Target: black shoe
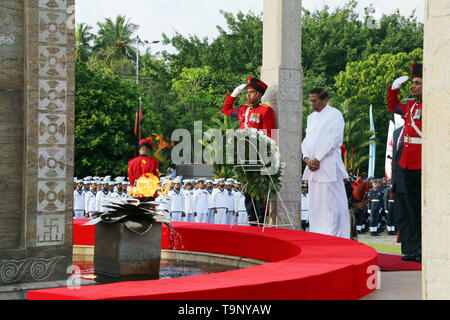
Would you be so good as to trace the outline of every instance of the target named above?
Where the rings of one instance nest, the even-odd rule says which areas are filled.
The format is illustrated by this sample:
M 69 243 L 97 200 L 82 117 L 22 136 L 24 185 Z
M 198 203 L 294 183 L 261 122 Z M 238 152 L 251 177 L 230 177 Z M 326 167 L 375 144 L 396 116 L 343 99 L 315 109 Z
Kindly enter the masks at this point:
M 378 236 L 380 235 L 376 232 L 371 232 L 371 236 Z
M 416 261 L 417 255 L 415 254 L 404 254 L 401 259 L 404 261 Z

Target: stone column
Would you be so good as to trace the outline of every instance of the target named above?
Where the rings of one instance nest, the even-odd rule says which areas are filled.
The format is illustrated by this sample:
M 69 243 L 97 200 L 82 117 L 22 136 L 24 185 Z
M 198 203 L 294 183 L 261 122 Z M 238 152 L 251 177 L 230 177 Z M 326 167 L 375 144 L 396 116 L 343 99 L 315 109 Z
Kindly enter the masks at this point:
M 269 87 L 262 101 L 271 105 L 274 109 L 277 117 L 278 139 L 283 162 L 287 164 L 284 172 L 283 185 L 276 202 L 272 204 L 272 210 L 277 216 L 277 220 L 271 222 L 283 225 L 292 223 L 295 229 L 299 229 L 301 225 L 301 210 L 300 206 L 301 192 L 301 151 L 300 147 L 302 139 L 302 82 L 301 59 L 301 0 L 264 0 L 263 29 L 263 64 L 261 72 L 261 78 Z M 289 216 L 285 215 L 286 210 Z
M 1 119 L 0 152 L 0 199 L 0 287 L 17 283 L 39 282 L 66 279 L 70 276 L 66 272 L 72 261 L 73 169 L 74 139 L 74 0 L 25 0 L 21 1 L 5 0 L 0 5 L 0 106 Z
M 423 93 L 423 126 L 422 177 L 422 251 L 423 258 L 422 281 L 423 299 L 450 299 L 450 182 L 449 178 L 450 174 L 450 111 L 449 105 L 450 98 L 450 2 L 446 0 L 427 0 L 425 11 L 425 27 Z

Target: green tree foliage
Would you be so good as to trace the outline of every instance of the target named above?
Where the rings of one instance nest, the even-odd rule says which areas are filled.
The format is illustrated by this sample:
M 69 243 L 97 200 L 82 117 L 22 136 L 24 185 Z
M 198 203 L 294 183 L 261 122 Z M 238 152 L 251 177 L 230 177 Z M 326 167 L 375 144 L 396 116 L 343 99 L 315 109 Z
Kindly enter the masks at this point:
M 419 48 L 410 53 L 384 54 L 375 54 L 371 55 L 365 60 L 352 62 L 347 65 L 346 69 L 339 74 L 336 78 L 336 85 L 337 93 L 340 97 L 344 98 L 349 106 L 347 113 L 356 115 L 358 119 L 358 123 L 356 128 L 362 132 L 369 127 L 369 106 L 373 105 L 374 122 L 378 145 L 377 149 L 376 166 L 376 176 L 384 176 L 384 163 L 385 149 L 389 124 L 389 120 L 393 120 L 393 116 L 387 107 L 387 88 L 397 78 L 403 75 L 410 75 L 411 70 L 410 65 L 414 62 L 418 62 L 422 61 L 423 53 L 423 49 Z M 410 83 L 402 86 L 400 92 L 401 99 L 412 98 L 409 93 Z M 363 149 L 366 154 L 367 149 Z
M 118 15 L 114 22 L 108 17 L 104 23 L 98 23 L 99 29 L 97 37 L 95 38 L 94 45 L 95 52 L 103 59 L 110 62 L 113 59 L 119 59 L 123 58 L 134 59 L 135 55 L 135 50 L 133 47 L 133 41 L 132 36 L 138 28 L 138 25 L 129 22 L 125 16 Z
M 116 76 L 105 74 L 100 71 L 89 70 L 84 63 L 78 62 L 76 66 L 76 80 L 77 86 L 75 98 L 75 176 L 94 175 L 124 175 L 127 171 L 128 160 L 135 155 L 136 145 L 136 140 L 133 132 L 134 128 L 138 91 L 131 80 L 123 80 Z M 157 121 L 151 112 L 146 112 L 143 122 L 143 127 L 157 127 Z
M 227 27 L 218 27 L 218 36 L 213 39 L 201 39 L 195 35 L 184 36 L 177 32 L 172 38 L 162 34 L 163 42 L 175 48 L 175 53 L 164 52 L 160 55 L 152 55 L 149 49 L 140 53 L 139 74 L 139 85 L 135 85 L 135 34 L 139 27 L 123 16 L 97 23 L 100 29 L 97 35 L 91 35 L 89 25 L 79 25 L 77 31 L 77 75 L 76 98 L 77 119 L 76 138 L 76 169 L 91 174 L 111 173 L 115 170 L 123 170 L 125 162 L 109 164 L 87 157 L 97 147 L 106 149 L 105 139 L 115 135 L 105 123 L 115 126 L 120 123 L 124 137 L 109 140 L 111 155 L 128 159 L 134 152 L 132 130 L 138 96 L 142 97 L 142 108 L 144 115 L 142 123 L 142 135 L 146 137 L 156 133 L 169 137 L 176 128 L 193 129 L 193 121 L 202 120 L 205 132 L 209 127 L 218 127 L 212 119 L 222 117 L 221 110 L 225 96 L 250 76 L 259 76 L 262 60 L 262 15 L 251 12 L 234 14 L 225 11 L 221 11 Z M 368 119 L 369 105 L 373 104 L 378 143 L 377 175 L 382 175 L 385 142 L 388 120 L 392 117 L 385 105 L 387 87 L 396 77 L 409 72 L 409 64 L 420 58 L 421 54 L 416 48 L 422 48 L 423 38 L 423 24 L 417 21 L 414 11 L 406 18 L 397 11 L 381 18 L 378 26 L 369 28 L 367 22 L 375 10 L 369 6 L 362 15 L 358 14 L 356 0 L 349 0 L 342 6 L 332 10 L 327 7 L 314 11 L 302 10 L 303 116 L 305 129 L 307 116 L 313 111 L 308 102 L 308 91 L 316 85 L 326 86 L 331 95 L 330 104 L 343 110 L 345 119 L 349 123 L 346 129 L 346 143 L 357 151 L 354 157 L 362 167 L 366 166 Z M 237 119 L 229 119 L 233 125 L 237 125 Z M 242 94 L 236 104 L 245 100 Z M 406 87 L 401 94 L 407 97 Z
M 91 48 L 90 42 L 94 39 L 94 35 L 89 31 L 93 28 L 83 23 L 77 24 L 75 36 L 76 44 L 76 49 L 75 54 L 76 60 L 83 61 L 87 61 L 92 51 L 92 46 Z

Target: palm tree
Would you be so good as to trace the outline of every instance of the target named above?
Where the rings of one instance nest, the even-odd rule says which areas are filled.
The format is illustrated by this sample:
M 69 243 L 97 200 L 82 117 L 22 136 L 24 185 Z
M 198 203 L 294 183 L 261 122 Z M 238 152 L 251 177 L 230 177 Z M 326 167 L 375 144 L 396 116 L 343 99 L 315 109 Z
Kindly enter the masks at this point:
M 81 61 L 86 61 L 88 60 L 92 50 L 90 43 L 93 40 L 94 36 L 90 31 L 92 27 L 84 23 L 77 24 L 75 36 L 76 40 L 76 50 L 75 54 L 76 60 Z
M 135 58 L 135 49 L 133 46 L 133 41 L 132 36 L 139 26 L 130 22 L 125 16 L 118 15 L 114 22 L 108 17 L 104 23 L 97 23 L 99 27 L 98 35 L 95 40 L 94 50 L 98 52 L 105 60 L 109 61 L 112 59 L 117 59 L 126 58 L 131 60 Z

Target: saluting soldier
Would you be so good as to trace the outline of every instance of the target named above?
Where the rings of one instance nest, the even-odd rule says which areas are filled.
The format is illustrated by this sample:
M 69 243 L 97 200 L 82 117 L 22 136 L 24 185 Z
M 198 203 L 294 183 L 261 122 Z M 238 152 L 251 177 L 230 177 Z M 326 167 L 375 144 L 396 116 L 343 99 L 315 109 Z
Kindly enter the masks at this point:
M 420 63 L 414 63 L 410 66 L 413 79 L 410 92 L 414 99 L 402 104 L 399 98 L 399 87 L 410 79 L 407 75 L 396 79 L 388 89 L 387 103 L 389 111 L 399 114 L 404 117 L 405 122 L 403 131 L 400 135 L 400 140 L 403 144 L 400 159 L 398 163 L 403 170 L 403 174 L 408 204 L 404 210 L 395 212 L 397 215 L 401 215 L 400 220 L 403 223 L 398 225 L 402 244 L 403 260 L 409 260 L 421 262 L 421 167 L 422 139 L 422 83 L 423 65 Z
M 263 130 L 268 137 L 272 136 L 272 129 L 276 129 L 275 113 L 271 106 L 266 104 L 261 103 L 261 99 L 268 87 L 264 82 L 254 77 L 249 77 L 246 84 L 242 84 L 236 88 L 232 93 L 227 95 L 222 111 L 223 114 L 234 118 L 238 118 L 240 123 L 240 129 L 249 128 L 255 128 L 259 130 Z M 239 108 L 232 108 L 235 102 L 237 97 L 245 87 L 247 90 L 247 97 L 246 95 L 247 104 L 245 104 Z

